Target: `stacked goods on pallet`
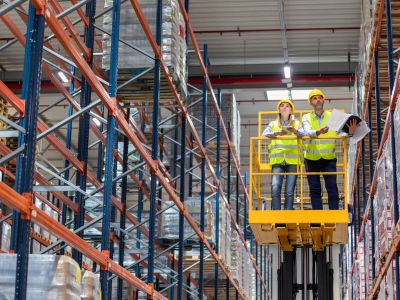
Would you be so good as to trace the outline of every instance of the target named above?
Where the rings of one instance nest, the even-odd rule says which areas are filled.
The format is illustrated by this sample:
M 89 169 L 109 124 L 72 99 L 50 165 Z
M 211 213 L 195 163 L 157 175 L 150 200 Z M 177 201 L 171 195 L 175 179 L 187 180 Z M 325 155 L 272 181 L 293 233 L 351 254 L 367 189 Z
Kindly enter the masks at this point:
M 42 246 L 48 246 L 47 245 L 47 243 L 52 243 L 56 241 L 57 241 L 57 237 L 51 234 L 46 230 L 42 229 L 42 228 L 35 224 L 34 223 L 32 228 L 33 232 L 32 233 L 40 238 L 40 240 L 44 241 L 46 244 Z M 54 220 L 58 221 L 59 213 L 46 204 L 42 203 L 39 199 L 35 198 L 34 202 L 36 207 L 37 207 L 42 210 L 49 216 L 53 218 Z M 37 241 L 33 240 L 32 248 L 32 252 L 35 253 L 39 253 L 42 249 L 40 248 L 42 248 L 41 244 Z
M 366 240 L 365 243 L 366 246 L 364 250 L 365 250 L 365 255 L 366 275 L 366 285 L 367 291 L 371 289 L 373 284 L 372 271 L 373 266 L 372 263 L 372 252 L 373 248 L 372 241 L 372 232 L 371 221 L 369 220 L 368 219 L 365 228 L 365 235 L 364 235 Z
M 11 231 L 11 225 L 6 222 L 2 222 L 1 239 L 1 245 L 0 249 L 4 252 L 8 252 L 10 249 Z
M 52 209 L 52 208 L 47 205 L 43 203 L 42 205 L 42 209 L 47 215 L 51 217 L 56 221 L 58 221 L 58 213 Z M 45 240 L 52 242 L 54 242 L 58 239 L 53 235 L 48 232 L 49 231 L 43 230 L 42 229 L 42 234 Z
M 100 284 L 99 275 L 89 271 L 85 271 L 82 277 L 81 288 L 81 300 L 101 300 L 101 289 Z
M 231 141 L 236 152 L 236 158 L 240 160 L 240 141 L 241 137 L 240 126 L 240 115 L 234 93 L 230 94 L 222 94 L 221 101 L 221 114 L 225 125 L 228 129 L 228 122 L 230 123 L 231 133 Z M 216 131 L 218 118 L 213 101 L 209 99 L 207 102 L 207 117 L 206 140 L 208 141 L 207 147 L 215 151 L 216 149 Z M 197 102 L 199 95 L 191 97 L 191 102 L 195 103 L 191 109 L 191 113 L 195 119 L 194 124 L 199 135 L 201 138 L 202 132 L 202 126 L 201 122 L 202 118 L 202 101 Z M 225 157 L 227 143 L 221 130 L 221 157 Z
M 173 240 L 179 239 L 179 211 L 172 201 L 166 201 L 162 203 L 162 209 L 164 212 L 160 215 L 159 222 L 159 232 L 158 236 L 160 239 Z M 205 203 L 205 227 L 204 232 L 205 236 L 210 242 L 214 242 L 215 235 L 214 226 L 214 215 L 212 210 L 210 201 L 206 200 Z M 201 204 L 200 197 L 187 197 L 185 200 L 185 206 L 186 210 L 193 218 L 199 225 L 201 214 L 200 215 Z M 185 221 L 184 228 L 184 237 L 197 241 L 198 237 L 191 226 Z
M 3 117 L 8 117 L 8 109 L 6 101 L 2 98 L 0 96 L 0 115 L 5 116 Z M 0 121 L 0 131 L 3 127 L 4 129 L 7 125 L 6 123 L 1 120 Z M 0 141 L 4 144 L 6 144 L 6 139 L 4 138 L 0 138 Z
M 230 270 L 233 277 L 238 283 L 241 277 L 241 269 L 240 265 L 241 261 L 241 247 L 244 247 L 239 237 L 239 235 L 236 230 L 232 229 L 231 234 L 231 263 Z
M 357 299 L 361 300 L 366 298 L 365 292 L 366 290 L 366 277 L 365 268 L 364 249 L 364 245 L 361 243 L 359 243 L 357 248 L 358 256 L 355 263 L 355 273 L 356 285 L 355 287 L 356 291 Z
M 376 258 L 375 272 L 379 272 L 380 265 L 385 261 L 388 250 L 389 249 L 393 234 L 393 220 L 392 199 L 390 195 L 392 192 L 392 184 L 390 172 L 392 171 L 390 156 L 388 158 L 386 152 L 390 146 L 391 148 L 389 139 L 385 146 L 384 154 L 380 158 L 377 163 L 377 172 L 378 178 L 377 187 L 374 199 L 378 200 L 374 201 L 375 231 L 377 235 L 375 241 L 375 260 Z
M 400 104 L 398 101 L 394 114 L 394 120 L 395 136 L 398 137 L 400 136 Z M 395 170 L 397 173 L 397 178 L 399 178 L 400 178 L 400 141 L 398 140 L 396 140 L 396 154 L 397 162 L 396 160 L 397 166 L 395 169 Z M 400 204 L 400 180 L 398 179 L 397 184 L 398 182 L 398 200 Z
M 225 266 L 230 267 L 231 265 L 231 233 L 232 231 L 230 214 L 224 202 L 223 203 L 220 198 L 219 207 L 219 228 L 218 232 L 219 240 L 219 257 L 223 262 Z M 216 198 L 213 197 L 211 200 L 212 210 L 214 212 L 216 212 Z
M 186 54 L 185 25 L 177 0 L 163 0 L 162 21 L 162 34 L 161 49 L 164 61 L 169 68 L 170 74 L 175 82 L 178 83 L 181 90 L 185 95 L 187 90 L 186 59 Z M 120 37 L 125 43 L 119 45 L 119 69 L 138 69 L 154 67 L 154 60 L 148 57 L 126 45 L 127 44 L 140 49 L 153 57 L 153 51 L 141 25 L 129 1 L 121 8 L 120 25 Z M 157 2 L 153 0 L 139 0 L 139 4 L 154 36 L 156 33 L 156 24 Z M 110 64 L 111 36 L 107 34 L 103 34 L 103 59 L 102 63 L 103 69 L 109 70 Z M 103 24 L 104 30 L 110 33 L 112 29 L 112 11 L 104 15 Z M 109 0 L 105 1 L 105 8 L 112 6 L 113 1 Z
M 35 299 L 80 300 L 80 292 L 81 272 L 78 264 L 71 258 L 66 256 L 46 255 L 39 255 L 33 254 L 29 256 L 27 291 L 28 289 L 27 299 Z M 0 262 L 0 299 L 13 299 L 15 286 L 16 268 L 17 255 L 13 254 L 2 254 Z
M 392 300 L 396 300 L 396 274 L 395 272 L 396 268 L 395 264 L 395 260 L 392 260 L 392 261 L 387 271 L 386 276 L 384 281 L 385 283 L 385 288 L 384 286 L 385 292 L 385 297 L 387 297 L 383 299 Z
M 353 185 L 354 173 L 354 167 L 356 159 L 357 148 L 357 144 L 355 143 L 349 143 L 348 151 L 347 170 L 347 186 L 349 186 L 349 187 Z M 347 190 L 347 195 L 348 199 L 352 199 L 352 190 L 350 189 Z
M 369 72 L 368 67 L 373 54 L 373 41 L 374 23 L 377 16 L 376 15 L 378 0 L 363 0 L 361 5 L 362 9 L 361 16 L 362 17 L 361 24 L 360 32 L 359 55 L 359 65 L 357 69 L 358 71 L 357 77 L 360 82 L 359 86 L 360 88 L 360 99 L 364 99 L 365 93 L 365 86 L 369 79 Z
M 340 269 L 339 276 L 339 282 L 341 283 L 340 285 L 342 286 L 341 295 L 340 299 L 345 299 L 345 296 L 347 292 L 347 287 L 346 282 L 347 284 L 347 276 L 346 278 L 347 272 L 346 273 L 347 267 L 347 247 L 343 247 L 342 255 L 343 256 L 339 257 L 339 271 Z

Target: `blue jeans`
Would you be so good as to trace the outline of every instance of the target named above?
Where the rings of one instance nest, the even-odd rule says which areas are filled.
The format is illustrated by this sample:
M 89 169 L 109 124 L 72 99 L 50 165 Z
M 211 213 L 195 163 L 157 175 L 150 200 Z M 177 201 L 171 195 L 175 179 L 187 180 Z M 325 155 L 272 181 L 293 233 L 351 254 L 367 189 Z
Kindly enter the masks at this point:
M 294 192 L 296 184 L 297 176 L 295 175 L 272 175 L 272 210 L 281 210 L 281 191 L 283 182 L 283 178 L 286 177 L 285 193 L 285 197 L 284 210 L 292 210 L 294 201 Z M 272 165 L 272 173 L 297 173 L 297 165 L 279 164 L 281 165 Z
M 339 209 L 339 194 L 337 184 L 337 174 L 333 175 L 323 175 L 325 183 L 325 187 L 327 191 L 328 195 L 328 199 L 329 209 L 334 210 Z M 309 175 L 307 176 L 310 192 L 312 207 L 315 210 L 322 210 L 323 208 L 321 196 L 322 194 L 321 186 L 320 175 Z M 318 160 L 311 160 L 305 159 L 306 172 L 336 172 L 336 159 L 328 160 L 322 158 Z

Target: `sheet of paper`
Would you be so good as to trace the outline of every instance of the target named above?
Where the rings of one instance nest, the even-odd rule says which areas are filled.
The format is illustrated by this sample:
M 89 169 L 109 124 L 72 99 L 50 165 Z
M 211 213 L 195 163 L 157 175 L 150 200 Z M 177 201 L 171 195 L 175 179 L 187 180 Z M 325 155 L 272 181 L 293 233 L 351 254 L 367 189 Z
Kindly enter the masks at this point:
M 342 112 L 338 110 L 334 109 L 331 113 L 329 118 L 326 123 L 325 126 L 328 126 L 330 130 L 338 131 L 342 130 L 343 127 L 347 120 L 349 116 L 349 114 Z
M 360 141 L 369 133 L 371 129 L 368 126 L 365 121 L 361 121 L 357 126 L 357 127 L 353 135 L 351 140 L 356 143 Z

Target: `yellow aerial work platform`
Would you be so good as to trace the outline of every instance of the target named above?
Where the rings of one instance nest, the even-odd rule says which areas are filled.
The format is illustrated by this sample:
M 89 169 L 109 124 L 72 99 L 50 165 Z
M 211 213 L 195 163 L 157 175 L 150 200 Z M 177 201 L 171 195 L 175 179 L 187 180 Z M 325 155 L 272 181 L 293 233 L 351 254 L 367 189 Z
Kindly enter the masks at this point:
M 249 223 L 256 239 L 261 244 L 279 244 L 284 251 L 291 251 L 294 246 L 312 246 L 316 251 L 321 250 L 327 245 L 336 244 L 346 244 L 348 235 L 348 212 L 347 177 L 346 170 L 347 157 L 346 136 L 324 138 L 329 140 L 336 139 L 337 172 L 317 173 L 307 173 L 302 160 L 302 149 L 304 141 L 312 139 L 308 137 L 298 138 L 294 136 L 280 136 L 276 138 L 261 137 L 262 132 L 269 122 L 277 117 L 277 113 L 267 112 L 259 112 L 258 129 L 258 137 L 251 137 L 250 142 L 249 191 Z M 268 147 L 272 139 L 289 140 L 297 139 L 297 151 L 299 159 L 296 173 L 274 173 L 274 175 L 297 175 L 297 182 L 294 203 L 294 210 L 270 210 L 272 174 L 269 162 Z M 342 209 L 336 210 L 328 210 L 326 192 L 324 188 L 324 181 L 321 177 L 321 185 L 323 193 L 322 199 L 325 210 L 312 210 L 307 179 L 307 175 L 318 175 L 336 175 Z M 303 114 L 310 111 L 300 111 L 295 113 L 296 118 L 301 120 Z M 281 202 L 284 202 L 284 188 L 286 180 L 284 180 L 282 187 Z

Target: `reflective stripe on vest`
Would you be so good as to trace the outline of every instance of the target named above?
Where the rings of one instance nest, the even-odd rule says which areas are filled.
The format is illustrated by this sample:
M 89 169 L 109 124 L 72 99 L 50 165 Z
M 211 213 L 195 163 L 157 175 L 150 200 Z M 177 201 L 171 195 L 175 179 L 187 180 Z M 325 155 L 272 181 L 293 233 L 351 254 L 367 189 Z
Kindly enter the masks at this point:
M 272 165 L 281 164 L 284 162 L 287 164 L 299 164 L 297 145 L 297 139 L 289 140 L 280 140 L 275 138 L 271 140 L 271 144 L 268 146 L 269 152 L 269 163 Z M 277 120 L 271 122 L 271 126 L 272 132 L 282 131 L 282 127 L 279 121 Z M 293 127 L 298 130 L 300 122 L 295 119 Z M 292 132 L 284 136 L 295 136 Z
M 319 138 L 311 140 L 304 140 L 303 142 L 304 154 L 304 158 L 311 160 L 317 160 L 321 158 L 328 159 L 332 159 L 336 158 L 336 140 L 318 139 Z M 330 112 L 325 111 L 323 119 L 321 124 L 319 124 L 318 120 L 313 113 L 306 114 L 306 117 L 310 124 L 312 130 L 317 130 L 322 127 L 324 127 L 330 115 Z M 337 137 L 336 131 L 330 130 L 325 134 L 318 135 L 320 137 Z

